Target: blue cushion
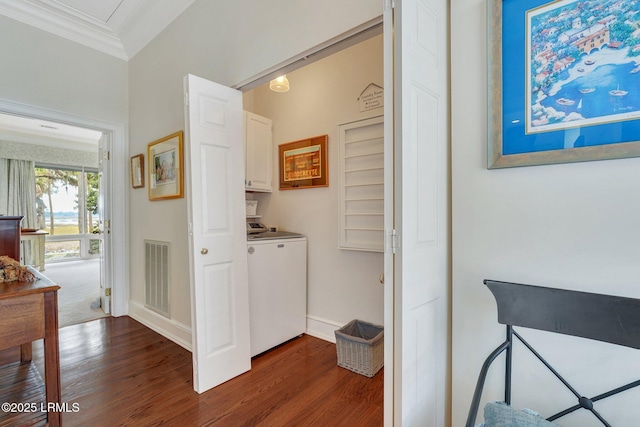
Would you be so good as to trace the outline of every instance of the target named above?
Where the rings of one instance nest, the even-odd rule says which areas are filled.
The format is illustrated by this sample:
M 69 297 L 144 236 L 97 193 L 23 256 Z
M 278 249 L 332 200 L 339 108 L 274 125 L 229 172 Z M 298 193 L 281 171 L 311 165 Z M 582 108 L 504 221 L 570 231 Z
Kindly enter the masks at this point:
M 526 410 L 516 410 L 502 402 L 490 402 L 485 405 L 484 410 L 484 427 L 559 427 L 558 425 L 550 422 L 541 417 L 532 411 Z

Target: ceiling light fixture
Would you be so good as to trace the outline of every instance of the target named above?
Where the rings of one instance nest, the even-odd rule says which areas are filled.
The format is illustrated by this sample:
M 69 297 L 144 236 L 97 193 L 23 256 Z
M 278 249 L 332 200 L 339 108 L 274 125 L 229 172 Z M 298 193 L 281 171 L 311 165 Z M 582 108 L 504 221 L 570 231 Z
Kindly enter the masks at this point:
M 282 75 L 270 81 L 270 86 L 269 84 L 270 89 L 276 92 L 287 92 L 289 89 L 289 82 L 285 75 Z

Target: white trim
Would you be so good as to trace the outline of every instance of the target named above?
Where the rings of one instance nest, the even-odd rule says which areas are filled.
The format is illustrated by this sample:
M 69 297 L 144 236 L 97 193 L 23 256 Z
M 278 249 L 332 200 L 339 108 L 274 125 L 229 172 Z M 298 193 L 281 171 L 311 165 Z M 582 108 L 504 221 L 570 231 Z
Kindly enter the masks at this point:
M 59 8 L 48 7 L 43 4 L 11 0 L 0 0 L 0 14 L 11 18 L 23 23 L 40 29 L 124 60 L 128 59 L 120 40 L 104 23 L 86 16 L 81 20 L 72 13 L 73 9 L 63 10 Z
M 383 24 L 384 28 L 383 34 L 384 102 L 383 113 L 385 126 L 384 124 L 384 213 L 385 243 L 388 236 L 395 234 L 395 224 L 394 197 L 395 191 L 394 170 L 394 152 L 395 148 L 394 133 L 395 120 L 401 121 L 402 117 L 394 117 L 395 112 L 394 95 L 395 91 L 394 82 L 394 23 L 393 0 L 384 0 Z M 394 412 L 396 399 L 401 397 L 395 395 L 395 326 L 396 307 L 395 300 L 395 286 L 402 287 L 401 276 L 396 284 L 394 261 L 395 257 L 390 248 L 385 248 L 384 255 L 384 325 L 385 331 L 384 354 L 384 392 L 383 405 L 384 427 L 390 427 L 394 425 L 395 416 Z M 398 305 L 398 312 L 401 313 L 402 306 Z M 403 212 L 398 212 L 399 216 Z
M 249 90 L 257 87 L 281 75 L 286 74 L 329 56 L 349 47 L 382 33 L 382 16 L 379 16 L 331 39 L 325 42 L 271 67 L 255 75 L 233 85 L 231 87 L 245 92 Z
M 191 340 L 192 332 L 190 327 L 174 320 L 165 317 L 147 308 L 143 304 L 131 300 L 129 308 L 129 316 L 135 320 L 143 324 L 149 328 L 171 340 L 191 352 Z M 343 326 L 342 324 L 314 316 L 308 314 L 306 334 L 335 344 L 335 331 Z
M 329 342 L 336 343 L 335 335 L 334 331 L 344 326 L 336 322 L 310 315 L 307 315 L 307 327 L 306 334 Z
M 165 317 L 147 308 L 138 302 L 131 301 L 129 308 L 129 317 L 141 323 L 150 329 L 167 338 L 189 351 L 192 351 L 191 341 L 192 333 L 190 326 Z
M 133 57 L 191 5 L 195 0 L 147 0 L 125 1 L 122 6 L 117 8 L 108 23 L 59 2 L 50 0 L 42 0 L 38 2 L 30 0 L 0 0 L 0 14 L 21 22 L 126 61 Z
M 111 134 L 112 141 L 111 158 L 111 180 L 110 184 L 111 192 L 110 206 L 119 208 L 111 210 L 111 233 L 112 249 L 110 253 L 112 258 L 110 276 L 112 280 L 112 314 L 116 316 L 127 315 L 129 306 L 129 245 L 128 238 L 129 234 L 128 207 L 128 143 L 125 125 L 101 121 L 7 100 L 0 99 L 0 112 L 9 114 L 42 119 L 55 122 L 97 130 Z

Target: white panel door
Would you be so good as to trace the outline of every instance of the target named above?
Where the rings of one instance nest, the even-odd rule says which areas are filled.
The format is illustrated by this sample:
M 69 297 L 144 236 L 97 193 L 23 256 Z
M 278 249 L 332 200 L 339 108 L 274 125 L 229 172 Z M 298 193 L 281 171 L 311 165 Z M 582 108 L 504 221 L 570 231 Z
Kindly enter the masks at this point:
M 447 388 L 448 351 L 449 223 L 448 65 L 447 44 L 448 2 L 444 0 L 395 0 L 393 15 L 393 26 L 389 25 L 390 14 L 385 13 L 385 35 L 393 28 L 393 125 L 393 159 L 387 160 L 394 163 L 394 197 L 385 196 L 393 205 L 393 228 L 397 237 L 387 239 L 394 243 L 393 272 L 394 323 L 393 348 L 394 359 L 393 374 L 393 423 L 397 426 L 445 426 L 448 421 L 447 409 L 449 392 Z M 390 55 L 385 55 L 385 63 L 390 61 Z M 392 257 L 388 250 L 386 258 Z
M 185 79 L 186 118 L 185 147 L 187 165 L 185 172 L 189 215 L 193 369 L 194 373 L 194 389 L 201 393 L 250 369 L 249 313 L 244 192 L 244 152 L 242 98 L 241 92 L 189 74 Z
M 99 141 L 99 164 L 98 177 L 99 181 L 98 202 L 98 207 L 100 243 L 99 255 L 100 259 L 100 293 L 101 307 L 105 314 L 111 314 L 111 278 L 109 277 L 111 257 L 109 255 L 109 251 L 111 247 L 111 232 L 110 207 L 107 201 L 112 199 L 108 198 L 109 187 L 106 183 L 110 182 L 109 173 L 110 169 L 108 164 L 110 157 L 110 134 L 104 132 Z

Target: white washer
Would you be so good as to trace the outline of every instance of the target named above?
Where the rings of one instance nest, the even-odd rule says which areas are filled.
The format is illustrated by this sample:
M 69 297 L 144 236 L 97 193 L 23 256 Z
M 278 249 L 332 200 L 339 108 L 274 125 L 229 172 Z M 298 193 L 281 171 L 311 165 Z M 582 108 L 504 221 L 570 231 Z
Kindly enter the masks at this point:
M 284 232 L 268 232 L 249 236 L 247 244 L 250 314 L 251 355 L 252 357 L 302 334 L 306 331 L 307 300 L 307 240 L 303 235 Z

